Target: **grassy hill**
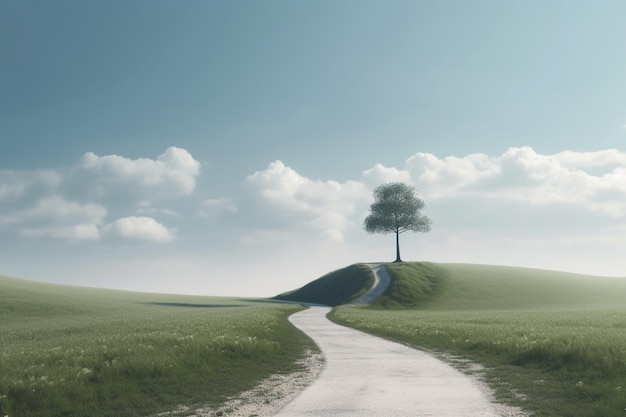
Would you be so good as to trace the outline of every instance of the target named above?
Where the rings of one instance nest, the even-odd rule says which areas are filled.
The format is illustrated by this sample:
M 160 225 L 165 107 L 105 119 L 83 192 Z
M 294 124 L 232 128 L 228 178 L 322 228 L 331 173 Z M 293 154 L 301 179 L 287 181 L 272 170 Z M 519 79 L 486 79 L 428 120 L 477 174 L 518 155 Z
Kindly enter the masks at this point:
M 392 284 L 377 306 L 413 307 L 437 310 L 533 309 L 604 308 L 624 305 L 626 292 L 626 279 L 609 278 L 554 271 L 515 267 L 463 264 L 402 263 L 400 264 L 388 264 L 387 268 L 392 278 Z
M 143 417 L 174 409 L 181 405 L 219 405 L 230 396 L 251 388 L 259 381 L 277 372 L 289 372 L 307 348 L 316 349 L 309 339 L 290 325 L 286 318 L 301 307 L 262 300 L 133 293 L 38 283 L 0 276 L 0 416 L 46 417 L 56 415 L 70 416 Z
M 349 303 L 357 299 L 373 286 L 375 279 L 372 271 L 367 265 L 361 264 L 356 264 L 331 272 L 299 289 L 278 295 L 274 299 L 327 305 L 332 306 Z
M 465 264 L 445 264 L 404 262 L 385 264 L 392 279 L 390 286 L 369 308 L 412 308 L 436 310 L 499 309 L 557 308 L 564 309 L 582 306 L 586 308 L 600 308 L 623 305 L 626 292 L 626 279 L 607 278 L 554 271 L 514 267 Z M 373 285 L 374 279 L 371 269 L 366 264 L 355 264 L 327 274 L 296 290 L 278 295 L 274 299 L 322 304 L 334 306 L 351 303 L 365 293 Z
M 535 416 L 608 417 L 624 415 L 626 379 L 626 279 L 598 277 L 542 270 L 496 266 L 456 264 L 405 263 L 387 265 L 393 281 L 386 293 L 369 307 L 343 305 L 334 310 L 330 318 L 340 323 L 414 346 L 471 360 L 485 366 L 485 377 L 495 390 L 500 400 L 522 406 Z

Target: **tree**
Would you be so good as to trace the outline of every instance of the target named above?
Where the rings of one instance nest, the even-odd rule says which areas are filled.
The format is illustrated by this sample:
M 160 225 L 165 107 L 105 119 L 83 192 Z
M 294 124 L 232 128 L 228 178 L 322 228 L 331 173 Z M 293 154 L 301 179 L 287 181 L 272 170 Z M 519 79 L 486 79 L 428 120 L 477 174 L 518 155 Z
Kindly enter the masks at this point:
M 412 186 L 402 183 L 387 183 L 381 185 L 374 189 L 373 193 L 375 202 L 371 204 L 370 209 L 371 213 L 364 219 L 364 228 L 369 234 L 378 233 L 387 234 L 392 233 L 396 233 L 396 258 L 395 262 L 402 262 L 400 255 L 399 239 L 399 235 L 407 231 L 420 232 L 426 232 L 430 231 L 431 221 L 428 217 L 421 215 L 420 212 L 425 206 L 424 201 L 418 197 L 416 189 Z

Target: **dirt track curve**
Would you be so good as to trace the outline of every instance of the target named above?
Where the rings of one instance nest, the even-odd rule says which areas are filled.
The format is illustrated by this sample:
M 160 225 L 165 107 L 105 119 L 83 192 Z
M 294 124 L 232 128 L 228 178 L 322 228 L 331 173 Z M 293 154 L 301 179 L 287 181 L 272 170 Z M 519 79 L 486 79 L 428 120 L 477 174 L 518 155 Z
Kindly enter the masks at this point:
M 332 323 L 325 317 L 331 308 L 312 307 L 289 317 L 292 323 L 311 337 L 321 349 L 326 359 L 326 366 L 317 380 L 276 415 L 280 417 L 321 416 L 327 417 L 406 416 L 471 417 L 492 417 L 517 414 L 503 414 L 490 402 L 488 395 L 476 380 L 428 354 L 417 350 Z

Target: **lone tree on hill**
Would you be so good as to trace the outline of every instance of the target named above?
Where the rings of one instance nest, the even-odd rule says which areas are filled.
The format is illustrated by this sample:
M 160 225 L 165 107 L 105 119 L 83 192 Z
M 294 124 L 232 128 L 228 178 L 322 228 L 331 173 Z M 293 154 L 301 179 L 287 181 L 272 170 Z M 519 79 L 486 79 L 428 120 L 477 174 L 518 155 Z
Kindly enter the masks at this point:
M 378 233 L 387 234 L 392 233 L 396 233 L 396 258 L 395 262 L 402 262 L 400 255 L 399 238 L 400 234 L 407 231 L 420 232 L 426 232 L 430 231 L 431 221 L 428 217 L 420 215 L 420 210 L 425 207 L 424 201 L 418 197 L 416 189 L 412 186 L 402 183 L 387 183 L 381 185 L 374 189 L 373 193 L 375 201 L 370 206 L 371 213 L 364 219 L 364 228 L 369 234 Z

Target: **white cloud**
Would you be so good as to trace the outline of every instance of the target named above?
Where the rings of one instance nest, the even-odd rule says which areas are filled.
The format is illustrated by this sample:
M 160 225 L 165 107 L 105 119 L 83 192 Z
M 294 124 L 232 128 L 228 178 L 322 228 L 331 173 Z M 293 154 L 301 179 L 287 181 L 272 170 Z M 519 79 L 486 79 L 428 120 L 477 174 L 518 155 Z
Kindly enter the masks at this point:
M 105 222 L 106 217 L 112 212 L 118 217 L 130 214 L 151 215 L 158 213 L 177 218 L 178 213 L 170 208 L 158 207 L 165 198 L 171 204 L 171 198 L 189 195 L 194 191 L 200 171 L 200 164 L 184 149 L 171 147 L 155 159 L 142 158 L 133 160 L 117 155 L 98 156 L 91 152 L 86 153 L 73 168 L 54 170 L 0 170 L 0 233 L 29 237 L 46 237 L 76 241 L 85 240 L 99 240 L 100 228 Z M 144 233 L 150 239 L 165 241 L 175 234 L 170 229 L 165 229 L 167 233 Z M 147 223 L 143 229 L 155 231 L 160 229 Z M 141 236 L 139 223 L 135 221 L 136 230 L 134 236 Z M 107 230 L 118 230 L 113 226 Z
M 225 212 L 234 213 L 238 211 L 238 207 L 231 198 L 218 198 L 216 199 L 207 199 L 203 200 L 201 204 L 201 208 L 197 214 L 201 217 L 208 217 L 216 214 L 221 212 Z
M 107 214 L 107 210 L 99 204 L 91 203 L 83 204 L 67 200 L 61 196 L 50 196 L 37 201 L 35 205 L 12 216 L 12 220 L 17 223 L 47 222 L 72 223 L 88 223 L 99 224 Z
M 564 152 L 553 155 L 544 155 L 536 153 L 531 147 L 509 148 L 502 156 L 490 157 L 481 154 L 469 155 L 463 158 L 451 157 L 440 159 L 430 154 L 418 154 L 408 159 L 405 168 L 409 172 L 414 183 L 429 199 L 446 198 L 453 198 L 465 195 L 513 200 L 534 206 L 543 206 L 553 204 L 573 204 L 585 209 L 615 216 L 622 216 L 626 208 L 626 181 L 622 180 L 626 163 L 626 154 L 614 150 L 584 153 Z M 620 164 L 604 175 L 596 175 L 583 169 L 586 168 L 611 165 Z
M 372 188 L 384 183 L 396 182 L 412 183 L 411 177 L 409 172 L 404 170 L 400 170 L 394 167 L 386 167 L 379 163 L 374 166 L 374 167 L 363 172 L 363 179 L 366 184 Z
M 70 187 L 81 193 L 97 198 L 122 196 L 127 199 L 141 200 L 192 194 L 195 188 L 197 178 L 200 173 L 200 163 L 193 158 L 189 152 L 182 148 L 170 147 L 162 154 L 153 160 L 148 158 L 131 159 L 116 155 L 98 156 L 91 152 L 85 153 L 74 169 L 70 184 Z
M 432 154 L 418 153 L 408 158 L 403 168 L 387 167 L 379 164 L 363 172 L 361 181 L 315 181 L 303 176 L 280 161 L 273 162 L 265 170 L 254 173 L 246 179 L 263 206 L 267 217 L 274 215 L 275 222 L 265 229 L 272 230 L 314 230 L 329 239 L 339 241 L 345 238 L 348 231 L 359 229 L 371 197 L 371 189 L 383 182 L 400 181 L 414 184 L 428 206 L 423 212 L 434 220 L 434 227 L 457 233 L 482 231 L 494 235 L 514 234 L 519 236 L 531 233 L 537 236 L 570 236 L 616 226 L 626 222 L 626 153 L 613 150 L 583 153 L 567 151 L 554 154 L 541 154 L 529 147 L 511 148 L 498 157 L 478 153 L 461 157 L 451 156 L 440 158 Z M 249 240 L 256 242 L 265 235 L 260 232 Z M 600 173 L 593 171 L 601 167 L 605 169 Z
M 62 181 L 62 176 L 55 171 L 47 170 L 19 171 L 11 170 L 0 170 L 0 207 L 6 208 L 14 205 L 18 206 L 26 202 L 31 202 L 44 196 L 54 193 Z
M 107 210 L 100 205 L 92 203 L 83 204 L 67 200 L 60 196 L 48 196 L 40 199 L 29 207 L 0 214 L 0 226 L 17 228 L 22 236 L 29 237 L 45 237 L 74 240 L 97 240 L 99 236 L 98 227 L 103 221 L 107 214 Z
M 451 156 L 440 159 L 434 155 L 427 153 L 418 153 L 406 160 L 405 169 L 420 192 L 424 190 L 432 195 L 445 195 L 485 179 L 493 177 L 497 170 L 497 162 L 483 154 L 472 154 L 462 158 Z
M 555 157 L 561 165 L 570 169 L 587 168 L 613 166 L 619 165 L 624 166 L 626 165 L 626 152 L 622 152 L 615 149 L 609 149 L 592 152 L 583 152 L 565 151 L 555 154 Z
M 506 237 L 523 241 L 529 237 L 553 241 L 558 238 L 584 240 L 600 234 L 606 236 L 613 230 L 626 222 L 626 153 L 613 150 L 583 153 L 567 151 L 554 154 L 540 154 L 529 147 L 509 149 L 499 157 L 476 154 L 460 157 L 439 158 L 431 154 L 419 153 L 408 159 L 404 168 L 426 201 L 426 212 L 433 220 L 433 230 L 444 230 L 452 234 L 473 233 L 473 239 L 493 240 Z
M 285 228 L 298 227 L 305 227 L 316 231 L 322 236 L 328 239 L 340 241 L 344 238 L 344 232 L 353 223 L 355 214 L 369 200 L 370 194 L 362 182 L 348 181 L 342 183 L 335 181 L 314 181 L 299 174 L 294 170 L 286 166 L 280 161 L 274 161 L 265 170 L 256 172 L 247 178 L 248 183 L 261 200 L 269 214 L 278 215 Z
M 161 214 L 172 217 L 180 217 L 177 211 L 166 208 L 160 208 L 152 207 L 150 201 L 145 201 L 138 204 L 139 207 L 135 210 L 135 214 L 140 215 L 148 215 Z
M 169 228 L 158 222 L 154 219 L 150 217 L 138 217 L 132 216 L 118 219 L 102 228 L 103 235 L 109 237 L 119 237 L 127 239 L 132 239 L 162 243 L 168 243 L 176 238 L 177 230 L 174 228 Z

